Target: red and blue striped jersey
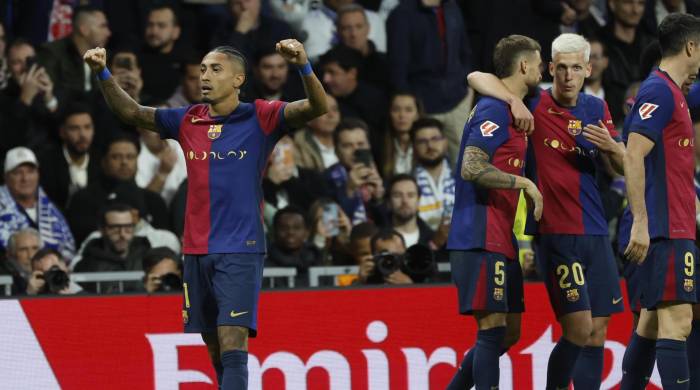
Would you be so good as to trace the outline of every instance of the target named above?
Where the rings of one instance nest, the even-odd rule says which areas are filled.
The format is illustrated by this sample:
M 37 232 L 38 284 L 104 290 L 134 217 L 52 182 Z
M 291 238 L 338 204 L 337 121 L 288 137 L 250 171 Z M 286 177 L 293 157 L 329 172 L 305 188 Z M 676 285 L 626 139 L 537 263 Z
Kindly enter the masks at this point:
M 513 126 L 509 108 L 506 102 L 489 97 L 483 97 L 474 108 L 464 128 L 457 167 L 454 171 L 456 184 L 454 209 L 447 244 L 447 249 L 456 250 L 482 249 L 492 252 L 500 253 L 511 259 L 516 259 L 516 251 L 514 243 L 513 228 L 519 195 L 519 191 L 510 189 L 491 189 L 483 188 L 463 179 L 460 173 L 463 160 L 463 151 L 468 146 L 478 147 L 488 154 L 490 163 L 501 171 L 516 175 L 522 175 L 527 146 L 527 138 L 525 134 L 516 130 Z
M 625 121 L 624 132 L 626 137 L 631 133 L 638 133 L 650 139 L 655 145 L 645 159 L 645 197 L 650 238 L 685 239 L 695 239 L 696 227 L 695 223 L 694 152 L 694 133 L 687 102 L 681 90 L 665 72 L 655 69 L 641 85 L 632 108 Z
M 265 253 L 266 249 L 262 218 L 262 207 L 263 195 L 261 185 L 267 160 L 277 141 L 287 129 L 284 119 L 285 102 L 257 100 L 253 103 L 242 103 L 228 116 L 209 116 L 209 105 L 200 104 L 174 109 L 157 109 L 156 114 L 156 124 L 162 138 L 172 138 L 180 143 L 186 159 L 188 181 L 183 254 L 241 253 Z
M 553 98 L 550 90 L 538 90 L 537 94 L 527 102 L 535 119 L 535 131 L 531 134 L 526 167 L 527 176 L 536 183 L 543 197 L 543 212 L 540 222 L 535 222 L 530 212 L 526 226 L 526 234 L 608 235 L 608 228 L 598 187 L 596 183 L 596 159 L 599 153 L 597 147 L 583 137 L 583 128 L 589 124 L 600 125 L 599 121 L 603 122 L 614 140 L 620 141 L 619 134 L 615 129 L 606 103 L 600 99 L 584 93 L 579 93 L 575 107 L 561 107 Z

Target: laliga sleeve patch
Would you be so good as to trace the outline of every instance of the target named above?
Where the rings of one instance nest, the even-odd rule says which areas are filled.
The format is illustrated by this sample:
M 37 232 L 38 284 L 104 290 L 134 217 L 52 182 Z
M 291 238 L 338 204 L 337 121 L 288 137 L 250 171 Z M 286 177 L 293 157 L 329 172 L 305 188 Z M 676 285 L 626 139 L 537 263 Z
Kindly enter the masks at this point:
M 649 103 L 643 103 L 639 108 L 638 112 L 642 120 L 644 120 L 648 119 L 652 117 L 652 114 L 659 106 L 655 104 Z
M 487 120 L 480 125 L 480 129 L 482 136 L 487 137 L 492 137 L 494 132 L 499 128 L 499 125 L 498 125 L 493 122 Z

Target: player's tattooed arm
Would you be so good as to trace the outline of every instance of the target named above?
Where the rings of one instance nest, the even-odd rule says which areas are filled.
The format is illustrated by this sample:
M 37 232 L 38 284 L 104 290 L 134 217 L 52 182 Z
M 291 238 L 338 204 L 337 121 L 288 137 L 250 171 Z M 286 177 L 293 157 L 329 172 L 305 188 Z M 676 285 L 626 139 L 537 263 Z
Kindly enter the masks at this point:
M 478 147 L 471 146 L 467 146 L 464 151 L 463 162 L 461 169 L 461 175 L 464 180 L 472 181 L 478 186 L 485 188 L 500 189 L 523 189 L 527 199 L 529 206 L 533 211 L 535 219 L 539 221 L 542 214 L 543 203 L 542 196 L 537 187 L 532 181 L 524 177 L 510 174 L 502 171 L 490 164 L 488 154 Z
M 124 122 L 130 125 L 150 130 L 157 131 L 155 125 L 155 108 L 149 107 L 141 106 L 122 89 L 117 83 L 114 77 L 110 77 L 105 80 L 101 80 L 99 84 L 101 90 L 111 110 Z M 89 66 L 94 73 L 98 74 L 106 68 L 106 50 L 103 48 L 95 48 L 87 51 L 84 55 L 84 60 Z

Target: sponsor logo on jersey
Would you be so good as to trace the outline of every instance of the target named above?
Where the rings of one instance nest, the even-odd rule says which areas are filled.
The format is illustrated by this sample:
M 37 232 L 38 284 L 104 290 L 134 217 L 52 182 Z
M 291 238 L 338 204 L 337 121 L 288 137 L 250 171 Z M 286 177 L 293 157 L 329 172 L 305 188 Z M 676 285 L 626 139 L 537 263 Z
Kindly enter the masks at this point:
M 692 138 L 679 138 L 678 142 L 678 146 L 683 147 L 694 147 L 694 139 Z
M 508 159 L 508 165 L 518 168 L 523 167 L 524 165 L 524 161 L 519 159 L 520 158 L 512 158 L 512 157 Z
M 565 143 L 557 139 L 544 138 L 544 145 L 556 150 L 560 150 L 564 152 L 572 153 L 576 153 L 582 156 L 586 156 L 584 149 L 578 146 L 572 146 Z M 596 150 L 591 150 L 592 154 L 594 154 Z
M 561 116 L 564 115 L 564 112 L 554 110 L 552 107 L 549 107 L 547 110 L 547 111 L 549 114 Z
M 210 125 L 210 126 L 207 133 L 208 138 L 212 140 L 215 140 L 219 138 L 221 134 L 223 125 Z
M 640 106 L 638 111 L 640 116 L 643 121 L 652 117 L 652 114 L 659 106 L 655 104 L 649 103 L 645 103 Z
M 203 151 L 197 151 L 189 150 L 186 154 L 186 158 L 190 160 L 215 160 L 236 159 L 241 160 L 246 157 L 248 151 L 244 150 L 232 150 L 221 152 L 209 151 L 211 152 Z
M 500 126 L 496 124 L 493 122 L 487 120 L 480 125 L 480 129 L 483 137 L 492 137 L 494 132 L 500 127 Z
M 568 130 L 571 135 L 576 136 L 581 133 L 582 129 L 582 124 L 580 120 L 576 120 L 570 119 L 568 125 Z

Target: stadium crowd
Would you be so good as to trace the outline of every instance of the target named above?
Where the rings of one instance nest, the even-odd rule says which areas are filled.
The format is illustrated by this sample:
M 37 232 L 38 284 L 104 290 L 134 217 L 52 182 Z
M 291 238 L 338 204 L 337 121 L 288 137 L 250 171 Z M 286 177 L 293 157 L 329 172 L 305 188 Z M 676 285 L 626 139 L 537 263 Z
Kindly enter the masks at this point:
M 517 32 L 538 39 L 547 61 L 552 40 L 562 32 L 576 32 L 591 41 L 591 72 L 584 91 L 607 101 L 615 124 L 620 128 L 638 87 L 654 65 L 656 25 L 670 12 L 700 13 L 700 2 L 693 0 L 249 0 L 38 0 L 33 2 L 0 0 L 0 162 L 4 162 L 0 193 L 0 272 L 13 277 L 13 294 L 74 293 L 96 287 L 70 283 L 53 292 L 56 268 L 64 272 L 145 271 L 144 283 L 126 283 L 126 291 L 157 291 L 161 285 L 178 285 L 163 275 L 181 275 L 180 254 L 186 196 L 186 159 L 207 159 L 207 152 L 183 152 L 177 142 L 161 140 L 156 133 L 125 125 L 111 112 L 82 56 L 91 47 L 108 47 L 108 64 L 118 84 L 137 102 L 159 107 L 177 107 L 200 102 L 200 60 L 207 51 L 219 45 L 232 45 L 246 55 L 248 76 L 240 98 L 293 101 L 305 97 L 300 77 L 275 50 L 275 42 L 292 37 L 302 41 L 327 92 L 328 112 L 277 143 L 263 181 L 263 216 L 268 235 L 267 267 L 296 267 L 302 285 L 309 266 L 359 265 L 359 272 L 344 283 L 409 283 L 436 280 L 428 271 L 391 265 L 398 260 L 431 257 L 446 262 L 445 244 L 450 227 L 455 190 L 454 170 L 463 127 L 477 98 L 468 87 L 465 75 L 474 70 L 492 71 L 492 50 L 498 39 Z M 625 203 L 625 181 L 608 166 L 600 166 L 598 181 L 611 233 L 615 231 Z M 536 279 L 534 256 L 525 236 L 519 236 L 525 279 Z M 116 291 L 116 285 L 102 285 L 102 292 Z M 551 77 L 544 71 L 544 87 Z

